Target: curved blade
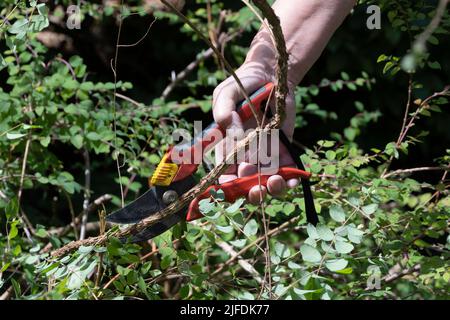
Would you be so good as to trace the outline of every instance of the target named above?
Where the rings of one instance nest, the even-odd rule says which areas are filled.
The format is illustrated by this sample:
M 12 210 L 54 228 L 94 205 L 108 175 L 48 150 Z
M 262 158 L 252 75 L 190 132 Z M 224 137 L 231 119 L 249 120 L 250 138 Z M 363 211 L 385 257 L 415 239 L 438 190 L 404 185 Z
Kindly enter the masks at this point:
M 133 236 L 130 240 L 132 242 L 138 242 L 147 240 L 155 237 L 161 234 L 169 229 L 176 224 L 184 219 L 185 211 L 186 208 L 183 209 L 172 215 L 168 216 L 161 221 L 154 224 L 142 231 Z
M 127 224 L 135 223 L 149 216 L 153 213 L 157 212 L 163 208 L 161 203 L 157 196 L 155 188 L 152 188 L 147 191 L 141 196 L 124 207 L 112 213 L 106 217 L 107 221 L 116 223 Z
M 176 191 L 179 196 L 180 196 L 197 184 L 192 177 L 187 177 L 187 178 L 177 182 L 172 183 L 171 185 L 166 187 L 158 186 L 153 187 L 147 191 L 141 196 L 124 207 L 114 212 L 106 217 L 107 221 L 116 223 L 127 224 L 135 223 L 148 217 L 163 209 L 168 205 L 163 204 L 162 197 L 165 191 L 171 190 Z

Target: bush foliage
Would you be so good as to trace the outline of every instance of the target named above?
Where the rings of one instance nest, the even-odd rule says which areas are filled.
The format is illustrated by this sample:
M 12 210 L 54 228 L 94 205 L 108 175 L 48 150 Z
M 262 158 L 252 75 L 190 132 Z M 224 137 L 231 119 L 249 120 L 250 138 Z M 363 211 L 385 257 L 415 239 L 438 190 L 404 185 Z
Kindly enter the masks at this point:
M 321 222 L 315 227 L 305 221 L 301 189 L 292 190 L 282 199 L 269 198 L 263 207 L 246 204 L 243 199 L 231 204 L 224 202 L 220 190 L 212 199 L 201 201 L 201 211 L 206 217 L 194 223 L 181 223 L 148 243 L 128 244 L 111 237 L 106 246 L 81 247 L 74 253 L 55 259 L 49 252 L 79 238 L 81 227 L 91 236 L 104 232 L 103 217 L 121 205 L 121 194 L 130 202 L 147 189 L 146 181 L 171 142 L 171 132 L 176 128 L 191 129 L 191 119 L 210 113 L 212 89 L 228 75 L 213 57 L 200 60 L 196 69 L 167 96 L 153 95 L 149 103 L 137 101 L 143 88 L 135 88 L 132 81 L 121 80 L 120 63 L 115 78 L 111 69 L 105 78 L 91 71 L 91 67 L 82 56 L 62 54 L 43 44 L 42 32 L 81 33 L 85 25 L 113 24 L 116 31 L 122 18 L 124 23 L 152 14 L 164 29 L 150 29 L 148 41 L 166 28 L 192 45 L 199 55 L 207 50 L 197 35 L 174 14 L 152 8 L 153 2 L 128 1 L 126 6 L 112 0 L 106 5 L 85 2 L 80 8 L 81 30 L 65 30 L 66 9 L 72 3 L 63 0 L 47 5 L 39 1 L 7 0 L 0 9 L 0 156 L 0 291 L 3 297 L 15 299 L 121 299 L 133 297 L 149 299 L 448 299 L 450 274 L 448 225 L 450 209 L 449 185 L 447 174 L 450 158 L 448 122 L 439 124 L 439 118 L 448 120 L 448 50 L 450 15 L 445 11 L 438 26 L 425 40 L 426 46 L 419 46 L 417 40 L 437 14 L 437 1 L 362 1 L 330 43 L 325 55 L 354 52 L 354 64 L 335 62 L 331 67 L 323 57 L 317 64 L 333 77 L 315 69 L 296 90 L 297 130 L 303 133 L 319 128 L 315 141 L 307 141 L 301 160 L 314 175 L 313 191 Z M 239 66 L 245 56 L 247 39 L 261 26 L 248 7 L 219 1 L 198 0 L 185 5 L 184 12 L 206 34 L 216 32 L 235 36 L 222 48 L 234 66 Z M 353 28 L 365 28 L 365 8 L 372 4 L 380 5 L 383 15 L 383 31 L 373 31 L 384 46 L 370 45 L 371 56 L 356 56 L 359 43 L 345 33 Z M 430 143 L 440 153 L 418 169 L 396 164 L 415 164 L 414 155 Z M 96 205 L 93 200 L 110 193 L 113 201 Z M 434 130 L 447 132 L 440 141 L 429 139 Z M 117 58 L 110 56 L 113 71 L 125 48 L 120 48 Z M 131 55 L 138 50 L 137 46 L 125 50 Z M 423 125 L 429 121 L 438 121 L 432 128 Z M 89 224 L 81 218 L 89 211 Z M 134 41 L 122 38 L 120 44 Z M 172 46 L 160 41 L 157 46 Z

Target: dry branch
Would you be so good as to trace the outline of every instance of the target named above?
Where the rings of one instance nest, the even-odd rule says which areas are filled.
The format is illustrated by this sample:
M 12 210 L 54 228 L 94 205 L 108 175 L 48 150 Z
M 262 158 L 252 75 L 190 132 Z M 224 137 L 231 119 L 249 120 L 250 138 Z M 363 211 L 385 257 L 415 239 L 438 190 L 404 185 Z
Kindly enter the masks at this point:
M 384 178 L 388 178 L 388 177 L 401 175 L 406 174 L 410 174 L 415 172 L 432 171 L 450 171 L 450 166 L 445 167 L 445 166 L 441 167 L 421 167 L 405 169 L 401 169 L 393 171 L 385 175 Z
M 276 59 L 277 63 L 276 76 L 276 80 L 277 84 L 275 93 L 276 105 L 276 116 L 280 116 L 280 122 L 283 122 L 285 117 L 286 102 L 286 98 L 288 94 L 288 82 L 287 78 L 288 72 L 288 53 L 287 53 L 285 41 L 279 19 L 266 0 L 253 0 L 256 7 L 261 10 L 262 14 L 266 19 L 270 28 L 269 32 L 273 35 L 276 47 Z
M 135 234 L 160 221 L 166 217 L 173 214 L 188 205 L 188 203 L 204 191 L 227 169 L 228 165 L 241 149 L 246 148 L 253 139 L 258 135 L 260 131 L 267 132 L 272 129 L 279 129 L 282 123 L 281 118 L 285 113 L 286 97 L 288 92 L 287 81 L 287 67 L 288 55 L 286 51 L 285 43 L 279 20 L 276 16 L 272 8 L 263 0 L 255 0 L 255 4 L 262 12 L 267 19 L 273 33 L 276 42 L 277 62 L 276 81 L 277 79 L 275 96 L 276 100 L 276 111 L 274 116 L 264 129 L 259 129 L 252 132 L 244 139 L 238 143 L 234 150 L 227 156 L 225 160 L 215 168 L 193 188 L 181 196 L 177 202 L 173 203 L 157 213 L 125 229 L 111 232 L 100 236 L 86 239 L 82 241 L 74 241 L 59 249 L 52 252 L 52 257 L 59 257 L 79 248 L 80 246 L 99 245 L 104 245 L 111 236 L 122 238 Z M 167 4 L 166 0 L 162 0 L 163 3 Z
M 188 25 L 192 28 L 203 41 L 207 43 L 209 47 L 213 50 L 219 60 L 224 66 L 234 79 L 241 93 L 249 105 L 254 117 L 257 122 L 259 127 L 259 120 L 252 102 L 249 97 L 242 83 L 239 78 L 234 71 L 232 67 L 217 47 L 210 41 L 208 37 L 203 34 L 190 20 L 175 7 L 169 2 L 165 0 L 160 1 L 167 6 L 180 18 Z

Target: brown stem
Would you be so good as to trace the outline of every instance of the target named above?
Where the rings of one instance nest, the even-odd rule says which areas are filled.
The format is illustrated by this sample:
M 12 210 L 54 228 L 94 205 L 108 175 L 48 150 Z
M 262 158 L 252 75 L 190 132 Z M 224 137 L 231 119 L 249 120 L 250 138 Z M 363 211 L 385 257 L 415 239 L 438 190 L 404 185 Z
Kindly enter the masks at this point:
M 384 178 L 389 178 L 387 177 L 395 176 L 403 174 L 407 174 L 416 172 L 427 171 L 450 171 L 450 166 L 446 166 L 448 167 L 421 167 L 405 169 L 401 169 L 394 171 L 391 172 L 385 175 Z
M 253 130 L 246 138 L 239 142 L 232 152 L 228 155 L 224 161 L 216 167 L 193 188 L 181 196 L 177 202 L 173 203 L 157 213 L 125 229 L 111 232 L 107 234 L 79 241 L 74 241 L 59 249 L 52 252 L 52 256 L 58 257 L 68 253 L 78 248 L 83 245 L 104 245 L 107 241 L 108 237 L 113 236 L 121 238 L 135 234 L 143 230 L 180 210 L 201 193 L 205 191 L 224 172 L 240 150 L 247 147 L 251 141 L 255 138 L 258 132 Z M 277 70 L 276 74 L 277 78 L 277 83 L 275 95 L 276 101 L 276 112 L 269 124 L 265 126 L 262 130 L 267 132 L 273 129 L 279 129 L 281 126 L 281 117 L 280 113 L 285 114 L 286 97 L 288 92 L 287 81 L 287 62 L 288 56 L 286 50 L 284 39 L 279 21 L 272 9 L 265 1 L 260 0 L 255 3 L 267 18 L 268 22 L 272 29 L 277 43 Z M 165 4 L 174 10 L 180 16 L 195 30 L 199 32 L 191 22 L 175 8 L 165 0 L 160 0 Z M 211 46 L 218 56 L 223 58 L 215 47 Z M 229 66 L 224 58 L 224 65 Z M 210 44 L 209 40 L 206 37 L 206 41 Z M 200 33 L 203 38 L 204 36 Z
M 89 153 L 87 149 L 85 149 L 83 153 L 83 156 L 85 163 L 84 173 L 85 175 L 84 198 L 83 203 L 83 212 L 80 230 L 80 240 L 84 240 L 86 233 L 86 226 L 88 219 L 89 210 L 88 209 L 90 200 L 91 178 L 91 169 Z
M 232 67 L 224 57 L 220 51 L 195 25 L 184 15 L 175 7 L 169 2 L 165 0 L 160 1 L 167 6 L 187 24 L 202 38 L 214 52 L 219 60 L 223 63 L 226 69 L 232 76 L 237 83 L 238 87 L 245 99 L 248 103 L 250 107 L 254 117 L 259 126 L 259 120 L 255 108 L 239 78 L 234 71 Z

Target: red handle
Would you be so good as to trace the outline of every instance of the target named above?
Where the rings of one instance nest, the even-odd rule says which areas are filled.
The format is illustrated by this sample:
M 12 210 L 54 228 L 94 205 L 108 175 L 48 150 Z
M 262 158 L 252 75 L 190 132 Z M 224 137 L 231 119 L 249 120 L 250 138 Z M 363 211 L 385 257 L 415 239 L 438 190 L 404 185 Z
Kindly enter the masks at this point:
M 254 175 L 237 179 L 220 185 L 211 185 L 207 190 L 190 202 L 186 220 L 190 221 L 203 217 L 199 209 L 199 201 L 207 198 L 211 196 L 210 191 L 211 189 L 217 190 L 221 189 L 224 193 L 226 202 L 232 202 L 241 197 L 245 197 L 253 186 L 258 185 L 260 180 L 262 186 L 266 186 L 270 175 L 261 175 L 259 181 L 258 174 L 254 174 Z M 286 180 L 297 178 L 308 179 L 311 177 L 311 173 L 296 168 L 286 167 L 281 167 L 276 174 L 281 176 Z
M 216 122 L 213 122 L 199 134 L 193 138 L 191 142 L 181 146 L 175 146 L 170 151 L 169 161 L 173 161 L 173 158 L 184 159 L 177 174 L 173 181 L 179 181 L 194 173 L 197 169 L 198 165 L 203 157 L 203 154 L 209 150 L 225 137 L 225 129 L 220 127 Z M 256 91 L 249 97 L 256 111 L 260 110 L 262 102 L 269 98 L 274 87 L 273 83 L 268 83 Z M 236 110 L 243 122 L 245 122 L 254 116 L 249 103 L 245 100 L 237 106 Z M 174 152 L 176 152 L 176 157 L 174 156 Z

